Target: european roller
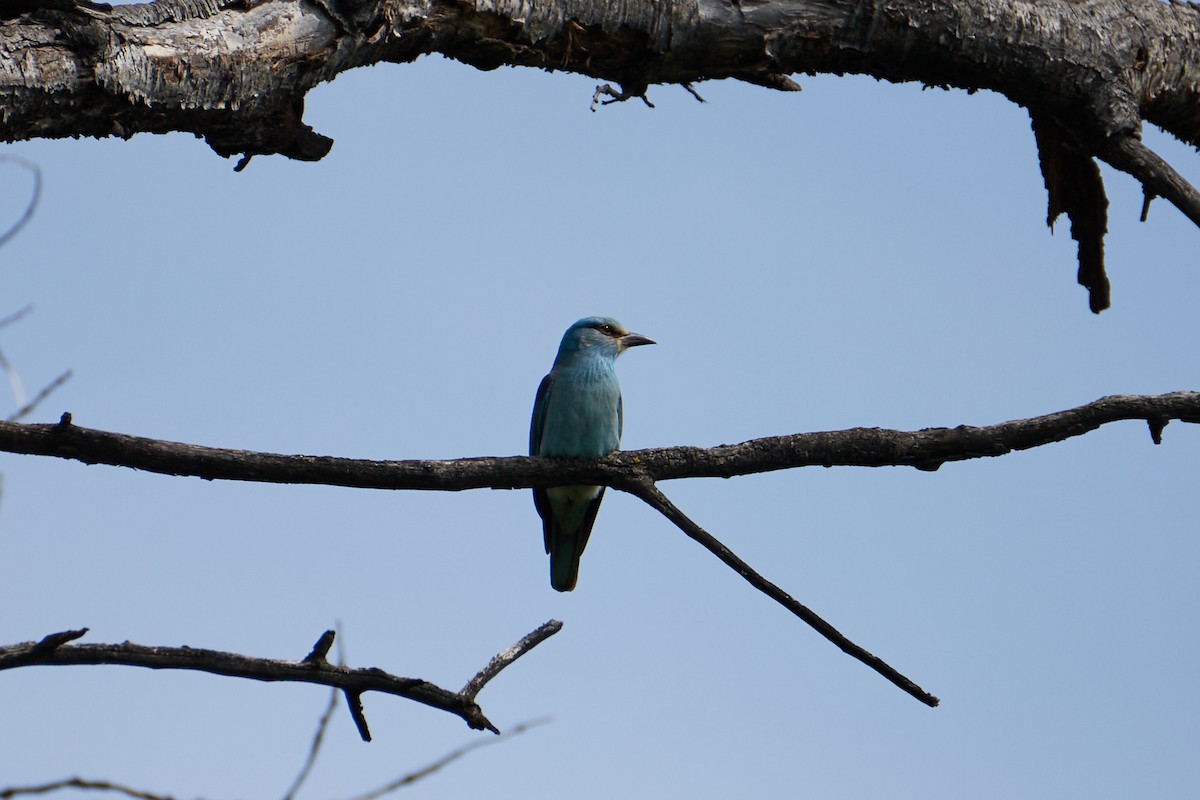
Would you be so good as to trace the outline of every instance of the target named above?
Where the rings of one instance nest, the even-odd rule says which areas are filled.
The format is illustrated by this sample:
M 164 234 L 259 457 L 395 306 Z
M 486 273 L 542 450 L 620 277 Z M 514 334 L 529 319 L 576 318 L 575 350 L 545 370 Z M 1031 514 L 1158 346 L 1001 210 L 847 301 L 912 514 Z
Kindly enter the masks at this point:
M 588 317 L 575 322 L 564 334 L 552 368 L 538 388 L 532 416 L 529 454 L 537 456 L 570 457 L 600 457 L 618 449 L 623 429 L 623 411 L 621 393 L 614 367 L 615 358 L 630 347 L 655 343 L 650 338 L 630 332 L 618 322 L 608 317 Z M 576 584 L 580 558 L 587 542 L 605 491 L 603 486 L 566 486 L 533 489 L 536 509 L 543 522 L 545 550 L 550 556 L 551 585 L 560 592 L 572 591 Z

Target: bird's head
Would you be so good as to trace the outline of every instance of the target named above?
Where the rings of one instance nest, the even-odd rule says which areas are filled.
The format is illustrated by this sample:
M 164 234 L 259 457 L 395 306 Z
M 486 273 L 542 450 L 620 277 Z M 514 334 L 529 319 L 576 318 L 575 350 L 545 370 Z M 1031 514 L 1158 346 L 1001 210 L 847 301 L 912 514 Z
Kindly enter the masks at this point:
M 639 345 L 656 344 L 652 339 L 637 333 L 632 333 L 614 319 L 606 317 L 587 317 L 574 323 L 565 333 L 559 351 L 559 357 L 583 351 L 592 351 L 614 358 L 626 349 Z

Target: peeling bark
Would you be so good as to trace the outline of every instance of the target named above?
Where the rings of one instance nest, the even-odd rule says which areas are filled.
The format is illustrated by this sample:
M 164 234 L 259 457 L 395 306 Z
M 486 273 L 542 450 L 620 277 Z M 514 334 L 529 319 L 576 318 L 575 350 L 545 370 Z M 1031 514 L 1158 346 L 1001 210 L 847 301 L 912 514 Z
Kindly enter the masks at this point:
M 1107 305 L 1102 256 L 1102 188 L 1090 160 L 1099 158 L 1141 180 L 1149 196 L 1163 196 L 1200 226 L 1200 194 L 1139 142 L 1142 123 L 1151 122 L 1189 144 L 1200 146 L 1200 9 L 1190 4 L 1142 0 L 769 0 L 302 0 L 170 0 L 115 8 L 78 0 L 16 1 L 0 7 L 0 133 L 5 141 L 67 136 L 130 136 L 139 132 L 191 131 L 222 155 L 244 154 L 239 169 L 254 155 L 275 153 L 302 160 L 321 159 L 333 143 L 303 123 L 303 101 L 308 90 L 348 69 L 383 61 L 405 63 L 434 51 L 485 70 L 507 64 L 578 73 L 622 86 L 606 93 L 619 99 L 644 98 L 649 85 L 731 78 L 791 91 L 794 73 L 860 73 L 890 81 L 996 92 L 1027 108 L 1043 132 L 1038 145 L 1055 144 L 1042 163 L 1070 164 L 1070 173 L 1047 175 L 1052 207 L 1067 211 L 1080 243 L 1080 277 L 1090 288 L 1093 311 Z

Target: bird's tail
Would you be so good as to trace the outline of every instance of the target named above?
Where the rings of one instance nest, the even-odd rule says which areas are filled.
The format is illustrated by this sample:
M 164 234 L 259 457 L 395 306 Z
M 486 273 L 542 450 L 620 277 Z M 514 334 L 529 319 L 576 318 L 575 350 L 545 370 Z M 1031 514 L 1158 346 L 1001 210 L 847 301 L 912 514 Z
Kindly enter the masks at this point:
M 543 516 L 543 530 L 546 549 L 550 556 L 551 585 L 556 591 L 565 592 L 573 590 L 576 585 L 581 556 L 587 544 L 600 504 L 605 492 L 604 487 L 569 487 L 580 497 L 560 496 L 561 510 L 556 513 L 554 506 L 555 501 L 548 498 L 544 503 L 546 512 Z M 539 514 L 544 510 L 539 505 Z
M 560 592 L 569 592 L 575 588 L 577 581 L 581 554 L 581 550 L 577 548 L 575 538 L 562 535 L 559 530 L 560 535 L 557 540 L 556 546 L 552 549 L 550 561 L 551 583 L 553 588 Z

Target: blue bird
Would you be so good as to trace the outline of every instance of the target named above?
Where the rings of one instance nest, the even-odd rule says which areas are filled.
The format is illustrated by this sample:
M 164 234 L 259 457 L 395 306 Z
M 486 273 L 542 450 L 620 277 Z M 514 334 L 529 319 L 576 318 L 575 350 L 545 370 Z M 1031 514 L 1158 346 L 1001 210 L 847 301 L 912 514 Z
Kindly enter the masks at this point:
M 643 335 L 628 332 L 620 323 L 608 317 L 588 317 L 575 322 L 564 334 L 552 368 L 539 385 L 534 406 L 530 434 L 530 454 L 535 456 L 600 457 L 618 449 L 623 429 L 622 397 L 614 368 L 615 358 L 627 348 L 655 343 Z M 551 584 L 559 592 L 571 591 L 576 585 L 580 558 L 589 538 L 605 489 L 599 486 L 565 486 L 533 489 L 535 505 L 543 524 L 545 550 L 550 556 Z

